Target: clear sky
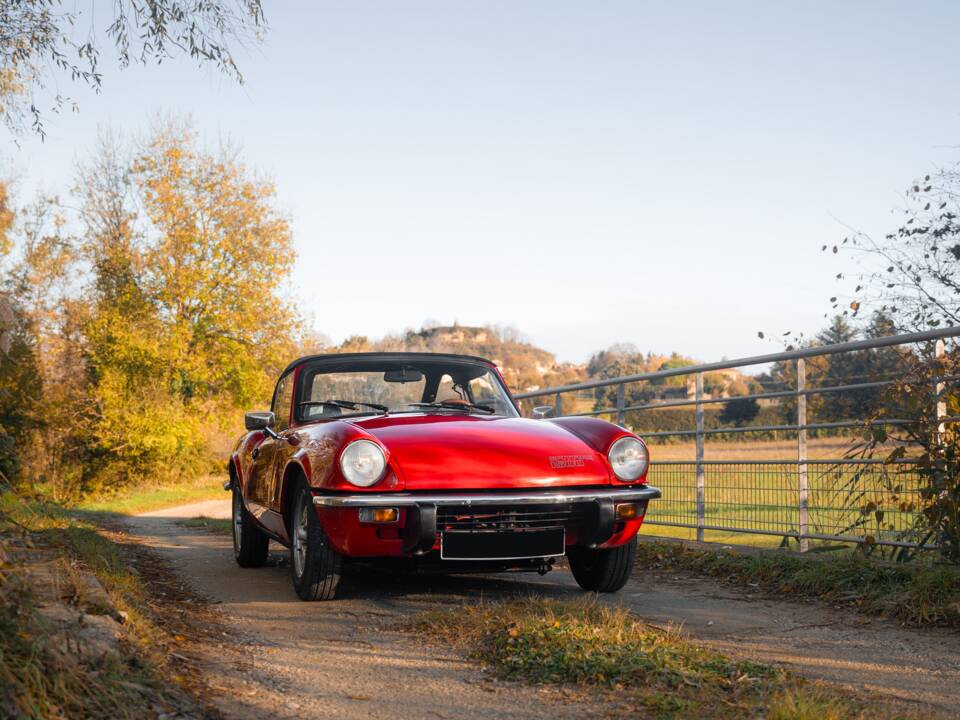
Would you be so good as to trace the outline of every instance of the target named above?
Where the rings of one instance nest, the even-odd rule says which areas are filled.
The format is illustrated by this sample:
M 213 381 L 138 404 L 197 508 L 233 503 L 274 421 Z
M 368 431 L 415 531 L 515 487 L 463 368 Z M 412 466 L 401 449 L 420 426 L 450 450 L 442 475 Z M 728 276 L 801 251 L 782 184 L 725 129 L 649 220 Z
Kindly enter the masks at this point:
M 22 190 L 68 188 L 74 163 L 94 145 L 98 127 L 141 133 L 156 112 L 189 113 L 206 143 L 237 143 L 246 161 L 276 182 L 281 204 L 292 220 L 299 260 L 292 290 L 319 330 L 337 341 L 355 333 L 377 337 L 434 319 L 443 323 L 512 325 L 562 359 L 583 361 L 594 351 L 620 341 L 658 352 L 678 351 L 706 361 L 774 350 L 756 331 L 817 331 L 843 265 L 819 249 L 844 237 L 842 222 L 879 235 L 895 226 L 893 214 L 912 178 L 960 158 L 957 44 L 960 2 L 694 2 L 480 0 L 293 2 L 263 0 L 270 28 L 263 45 L 238 55 L 247 83 L 242 87 L 185 61 L 107 72 L 100 97 L 65 86 L 80 103 L 79 113 L 47 117 L 47 141 L 25 136 L 19 150 L 8 144 L 9 164 L 23 176 Z

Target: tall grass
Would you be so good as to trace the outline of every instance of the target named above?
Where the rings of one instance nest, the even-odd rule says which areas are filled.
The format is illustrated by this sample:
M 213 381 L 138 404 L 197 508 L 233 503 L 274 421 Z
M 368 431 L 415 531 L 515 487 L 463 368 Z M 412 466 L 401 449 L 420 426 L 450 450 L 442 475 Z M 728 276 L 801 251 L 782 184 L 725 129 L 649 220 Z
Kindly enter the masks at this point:
M 609 704 L 612 715 L 669 718 L 774 718 L 782 720 L 854 720 L 891 716 L 882 706 L 872 706 L 868 715 L 865 703 L 825 686 L 808 683 L 775 666 L 734 659 L 704 648 L 674 632 L 652 627 L 625 611 L 591 601 L 565 602 L 530 597 L 502 603 L 487 603 L 426 613 L 412 621 L 410 628 L 421 636 L 459 645 L 499 677 L 509 680 L 597 689 L 590 701 Z
M 167 634 L 152 611 L 150 595 L 118 546 L 102 535 L 96 526 L 56 506 L 43 503 L 29 503 L 8 491 L 0 494 L 0 708 L 0 718 L 82 718 L 130 720 L 156 716 L 159 711 L 175 714 L 193 705 L 169 678 L 165 666 L 169 659 Z M 76 606 L 77 613 L 108 614 L 124 619 L 119 655 L 110 654 L 98 659 L 78 654 L 60 629 L 36 611 L 39 601 L 29 567 L 36 557 L 59 568 L 57 580 L 74 588 L 62 594 Z M 93 606 L 85 600 L 83 573 L 94 573 L 107 591 L 109 607 Z
M 224 476 L 204 476 L 179 482 L 152 485 L 148 484 L 123 489 L 113 493 L 103 493 L 85 498 L 75 506 L 79 509 L 92 512 L 107 512 L 130 515 L 206 500 L 228 498 L 223 490 Z
M 787 553 L 743 553 L 730 551 L 694 549 L 678 544 L 645 542 L 638 545 L 637 562 L 642 568 L 685 569 L 741 584 L 757 585 L 777 593 L 821 598 L 831 602 L 849 604 L 866 613 L 884 615 L 912 625 L 937 625 L 960 627 L 960 567 L 923 560 L 912 563 L 895 563 L 867 557 L 853 550 L 826 556 L 803 556 Z

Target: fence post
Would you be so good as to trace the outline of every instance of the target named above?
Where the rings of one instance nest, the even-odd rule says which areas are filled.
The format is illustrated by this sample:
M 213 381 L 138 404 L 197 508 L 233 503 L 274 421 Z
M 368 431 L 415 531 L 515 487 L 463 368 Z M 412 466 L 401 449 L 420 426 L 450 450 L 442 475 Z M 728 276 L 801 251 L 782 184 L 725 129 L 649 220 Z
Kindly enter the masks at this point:
M 807 552 L 809 548 L 809 542 L 807 538 L 809 521 L 809 498 L 807 456 L 807 422 L 805 385 L 806 385 L 804 358 L 799 358 L 797 362 L 797 404 L 798 448 L 797 452 L 798 464 L 798 499 L 799 521 L 799 538 L 800 552 Z
M 554 417 L 559 417 L 563 415 L 563 410 L 561 394 L 559 392 L 555 394 Z
M 696 444 L 696 506 L 697 542 L 704 542 L 705 508 L 705 480 L 704 457 L 704 422 L 703 397 L 703 372 L 696 373 L 695 390 Z
M 625 414 L 624 410 L 625 404 L 625 394 L 624 383 L 619 383 L 617 386 L 617 397 L 616 401 L 617 419 L 617 425 L 625 426 Z

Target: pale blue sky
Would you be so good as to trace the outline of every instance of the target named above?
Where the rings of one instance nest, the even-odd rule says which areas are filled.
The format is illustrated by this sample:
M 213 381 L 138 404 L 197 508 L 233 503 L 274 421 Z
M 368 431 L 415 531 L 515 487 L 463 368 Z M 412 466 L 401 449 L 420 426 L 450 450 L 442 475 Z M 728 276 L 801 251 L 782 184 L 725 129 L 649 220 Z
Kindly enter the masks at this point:
M 337 341 L 351 334 L 381 335 L 434 320 L 513 325 L 563 359 L 579 361 L 614 342 L 632 342 L 645 351 L 678 351 L 706 361 L 773 350 L 756 332 L 819 329 L 842 266 L 819 250 L 845 235 L 840 221 L 877 234 L 891 229 L 903 191 L 914 177 L 959 157 L 960 103 L 956 41 L 960 27 L 960 2 L 687 3 L 531 1 L 264 2 L 270 30 L 263 45 L 240 55 L 245 86 L 184 62 L 107 73 L 100 97 L 70 89 L 80 102 L 80 113 L 48 117 L 46 142 L 30 136 L 6 152 L 24 180 L 22 190 L 67 188 L 74 163 L 93 146 L 99 125 L 136 133 L 159 111 L 190 114 L 206 143 L 235 142 L 248 163 L 276 181 L 281 204 L 292 219 L 300 260 L 292 290 L 314 316 L 317 329 Z

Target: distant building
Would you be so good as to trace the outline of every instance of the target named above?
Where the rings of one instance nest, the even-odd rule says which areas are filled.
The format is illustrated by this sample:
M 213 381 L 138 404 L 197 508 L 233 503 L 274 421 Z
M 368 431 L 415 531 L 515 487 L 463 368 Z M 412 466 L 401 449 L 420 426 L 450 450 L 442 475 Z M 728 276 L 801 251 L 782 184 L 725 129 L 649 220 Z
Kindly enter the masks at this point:
M 488 328 L 455 325 L 449 326 L 440 326 L 423 329 L 413 334 L 429 341 L 440 343 L 460 344 L 469 343 L 484 343 L 490 341 L 490 332 Z

